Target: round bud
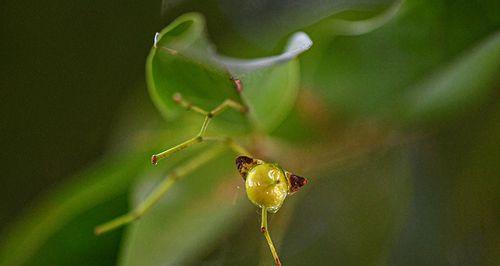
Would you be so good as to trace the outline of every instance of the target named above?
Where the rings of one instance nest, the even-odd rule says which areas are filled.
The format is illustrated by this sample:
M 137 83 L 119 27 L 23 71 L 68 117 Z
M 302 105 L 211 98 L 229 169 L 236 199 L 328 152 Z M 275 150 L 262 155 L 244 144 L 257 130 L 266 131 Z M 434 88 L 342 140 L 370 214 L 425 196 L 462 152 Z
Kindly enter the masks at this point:
M 246 190 L 249 200 L 259 207 L 268 209 L 268 211 L 274 213 L 278 211 L 286 197 L 289 189 L 287 180 L 284 171 L 278 166 L 274 164 L 265 163 L 252 167 L 248 172 L 245 182 Z

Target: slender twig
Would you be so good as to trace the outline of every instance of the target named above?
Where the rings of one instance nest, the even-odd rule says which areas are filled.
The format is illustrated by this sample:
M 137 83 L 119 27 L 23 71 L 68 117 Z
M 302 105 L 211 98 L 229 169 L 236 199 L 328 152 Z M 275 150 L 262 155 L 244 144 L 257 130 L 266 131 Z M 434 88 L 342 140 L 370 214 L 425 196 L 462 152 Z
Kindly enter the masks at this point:
M 266 239 L 273 257 L 275 261 L 276 266 L 281 266 L 281 262 L 278 255 L 271 238 L 269 232 L 267 224 L 267 208 L 263 207 L 262 209 L 261 226 L 261 231 Z
M 194 137 L 185 141 L 180 144 L 160 153 L 153 155 L 151 159 L 151 162 L 156 165 L 158 162 L 160 160 L 168 157 L 174 153 L 177 152 L 208 139 L 204 135 L 211 120 L 223 112 L 228 108 L 231 108 L 244 114 L 248 110 L 245 106 L 231 99 L 227 99 L 222 103 L 211 111 L 207 111 L 183 99 L 180 93 L 176 93 L 173 97 L 174 101 L 183 107 L 194 112 L 205 116 L 205 119 L 198 134 Z M 248 152 L 240 146 L 235 149 L 235 142 L 227 138 L 223 141 L 229 144 L 232 149 L 238 152 L 244 151 L 243 154 L 248 154 Z
M 176 181 L 193 171 L 217 156 L 223 150 L 219 149 L 212 149 L 193 158 L 186 164 L 176 169 L 151 192 L 144 201 L 139 204 L 134 210 L 97 227 L 94 232 L 98 235 L 115 229 L 138 219 L 144 215 L 149 210 L 165 195 Z M 184 100 L 181 95 L 177 93 L 173 97 L 174 101 L 189 110 L 205 116 L 205 119 L 199 132 L 196 136 L 160 153 L 153 155 L 151 160 L 153 164 L 157 164 L 158 160 L 165 158 L 175 153 L 202 141 L 206 140 L 217 141 L 227 144 L 227 146 L 240 155 L 250 156 L 250 153 L 242 146 L 236 143 L 233 139 L 226 137 L 205 137 L 204 135 L 211 119 L 223 112 L 229 107 L 241 112 L 246 112 L 246 107 L 232 100 L 226 100 L 221 104 L 209 112 Z
M 136 220 L 140 218 L 166 194 L 175 182 L 190 173 L 194 171 L 218 156 L 224 149 L 217 147 L 209 150 L 193 158 L 185 164 L 175 169 L 147 196 L 145 200 L 140 203 L 134 210 L 122 216 L 116 218 L 95 228 L 95 233 L 98 235 L 115 229 Z

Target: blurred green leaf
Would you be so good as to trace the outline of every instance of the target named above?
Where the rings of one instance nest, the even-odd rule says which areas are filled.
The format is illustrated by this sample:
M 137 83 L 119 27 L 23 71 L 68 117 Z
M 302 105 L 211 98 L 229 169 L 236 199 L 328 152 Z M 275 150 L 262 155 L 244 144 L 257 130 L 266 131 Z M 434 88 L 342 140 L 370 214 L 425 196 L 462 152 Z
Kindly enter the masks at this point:
M 303 112 L 300 108 L 294 107 L 293 106 L 292 110 L 281 124 L 273 131 L 271 136 L 278 138 L 283 141 L 290 143 L 298 144 L 306 142 L 319 138 L 318 131 L 307 119 L 304 119 Z
M 240 188 L 243 184 L 233 165 L 234 155 L 230 154 L 225 154 L 177 182 L 168 194 L 145 216 L 131 226 L 127 234 L 120 264 L 129 266 L 134 265 L 185 265 L 195 262 L 196 258 L 212 250 L 215 243 L 225 236 L 232 233 L 237 226 L 243 222 L 243 218 L 250 209 L 251 205 L 246 199 L 244 189 Z M 157 173 L 149 175 L 139 184 L 134 195 L 134 205 L 139 203 L 158 181 L 158 178 L 164 178 L 169 172 Z
M 321 28 L 322 34 L 327 35 L 345 35 L 352 36 L 366 34 L 375 30 L 381 27 L 395 17 L 399 13 L 404 0 L 396 0 L 384 10 L 379 12 L 375 12 L 375 14 L 367 18 L 362 17 L 360 18 L 343 18 L 335 16 L 331 18 L 327 19 L 319 24 L 318 28 Z
M 97 237 L 92 233 L 96 224 L 102 223 L 103 221 L 119 215 L 127 211 L 128 207 L 127 202 L 127 194 L 125 190 L 120 193 L 90 209 L 80 212 L 54 231 L 33 255 L 23 265 L 39 266 L 70 265 L 76 266 L 95 265 L 114 265 L 118 257 L 118 253 L 123 232 L 123 229 L 101 237 Z M 38 232 L 31 232 L 35 234 Z
M 464 49 L 468 49 L 498 30 L 498 23 L 485 15 L 483 7 L 469 3 L 456 3 L 446 4 L 439 1 L 420 1 L 408 0 L 403 3 L 399 14 L 382 27 L 362 36 L 337 36 L 325 34 L 325 25 L 320 24 L 308 30 L 316 44 L 301 60 L 302 79 L 306 87 L 315 91 L 338 115 L 346 118 L 399 116 L 401 111 L 397 106 L 407 103 L 406 94 L 418 84 L 431 79 L 435 76 L 434 72 L 448 66 L 462 54 Z M 487 59 L 487 69 L 478 66 L 474 71 L 479 75 L 475 80 L 485 77 L 490 82 L 480 82 L 471 88 L 485 87 L 480 84 L 490 84 L 495 64 Z M 446 82 L 442 81 L 433 85 L 444 86 Z M 480 59 L 471 59 L 471 63 L 479 63 Z M 489 52 L 495 53 L 492 47 Z M 449 73 L 447 77 L 454 78 Z M 471 100 L 478 99 L 471 96 Z M 459 78 L 463 80 L 468 76 Z
M 105 157 L 98 163 L 74 177 L 68 182 L 49 192 L 13 224 L 10 228 L 6 228 L 0 246 L 0 265 L 65 265 L 71 263 L 77 265 L 101 264 L 105 265 L 114 264 L 117 257 L 117 252 L 122 235 L 121 230 L 98 237 L 93 234 L 96 226 L 128 211 L 126 199 L 130 188 L 138 176 L 144 175 L 152 169 L 161 170 L 173 165 L 189 154 L 181 154 L 158 167 L 152 167 L 149 159 L 152 152 L 151 147 L 157 150 L 160 142 L 164 145 L 171 145 L 180 141 L 184 138 L 185 131 L 194 130 L 191 126 L 176 123 L 174 128 L 163 134 L 142 132 L 138 135 L 140 144 L 136 143 L 130 135 L 128 144 L 133 148 L 122 149 L 114 155 L 109 155 Z M 144 138 L 149 140 L 144 143 Z M 192 151 L 197 151 L 196 146 Z
M 406 99 L 402 101 L 401 107 L 405 118 L 411 121 L 420 121 L 439 120 L 463 113 L 471 107 L 477 105 L 482 102 L 490 96 L 496 82 L 500 81 L 500 32 L 497 32 L 469 51 L 455 60 L 448 66 L 412 88 L 409 93 Z
M 70 182 L 58 188 L 50 193 L 23 216 L 15 226 L 6 231 L 7 237 L 3 239 L 0 249 L 0 265 L 22 265 L 26 263 L 41 265 L 51 265 L 60 259 L 60 266 L 65 259 L 74 263 L 88 264 L 91 260 L 100 261 L 115 257 L 114 253 L 104 254 L 94 249 L 98 246 L 105 251 L 113 252 L 116 248 L 119 234 L 110 235 L 100 239 L 93 236 L 93 227 L 98 223 L 111 218 L 125 208 L 124 201 L 113 201 L 124 195 L 134 178 L 147 164 L 147 155 L 140 153 L 134 153 L 126 155 L 108 158 L 76 177 Z M 62 250 L 60 245 L 66 245 L 67 249 Z M 112 209 L 108 206 L 116 206 L 118 209 Z M 97 211 L 101 209 L 109 210 L 105 212 Z M 68 243 L 73 243 L 71 248 Z M 78 262 L 75 258 L 79 258 Z
M 261 46 L 268 47 L 275 46 L 278 41 L 285 36 L 290 33 L 308 26 L 339 13 L 352 10 L 362 11 L 375 10 L 388 6 L 394 1 L 390 0 L 380 0 L 328 1 L 314 0 L 302 1 L 279 0 L 239 1 L 221 0 L 220 6 L 223 12 L 229 19 L 232 23 L 233 27 L 242 35 Z
M 299 77 L 300 73 L 298 60 L 295 59 L 285 64 L 274 67 L 271 67 L 259 70 L 244 78 L 245 89 L 243 93 L 250 107 L 250 114 L 252 116 L 255 126 L 262 131 L 267 132 L 274 130 L 286 117 L 292 109 L 298 93 L 299 85 Z

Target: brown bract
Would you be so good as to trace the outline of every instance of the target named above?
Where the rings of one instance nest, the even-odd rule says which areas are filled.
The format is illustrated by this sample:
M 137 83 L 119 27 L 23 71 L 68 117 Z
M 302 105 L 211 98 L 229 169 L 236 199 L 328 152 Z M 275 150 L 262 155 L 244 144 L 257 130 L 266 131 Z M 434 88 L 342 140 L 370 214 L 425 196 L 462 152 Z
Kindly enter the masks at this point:
M 245 156 L 238 156 L 235 161 L 238 171 L 244 180 L 245 180 L 249 170 L 255 166 L 263 163 L 261 160 L 255 159 Z
M 294 174 L 290 174 L 289 176 L 290 190 L 290 194 L 294 193 L 297 191 L 306 184 L 308 183 L 308 181 L 307 179 L 300 176 Z

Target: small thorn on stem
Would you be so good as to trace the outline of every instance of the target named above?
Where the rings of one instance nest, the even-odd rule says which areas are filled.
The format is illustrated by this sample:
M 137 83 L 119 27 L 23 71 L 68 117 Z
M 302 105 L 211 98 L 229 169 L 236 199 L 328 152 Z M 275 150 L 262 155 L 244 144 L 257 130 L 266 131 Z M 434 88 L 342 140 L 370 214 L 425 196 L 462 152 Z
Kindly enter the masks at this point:
M 158 159 L 157 155 L 152 155 L 151 159 L 151 163 L 154 165 L 157 165 L 158 161 Z
M 241 93 L 243 90 L 243 85 L 240 79 L 239 79 L 232 77 L 234 78 L 231 78 L 234 83 L 235 87 L 236 88 L 237 92 Z
M 266 233 L 266 228 L 265 227 L 261 227 L 260 229 L 261 233 Z

